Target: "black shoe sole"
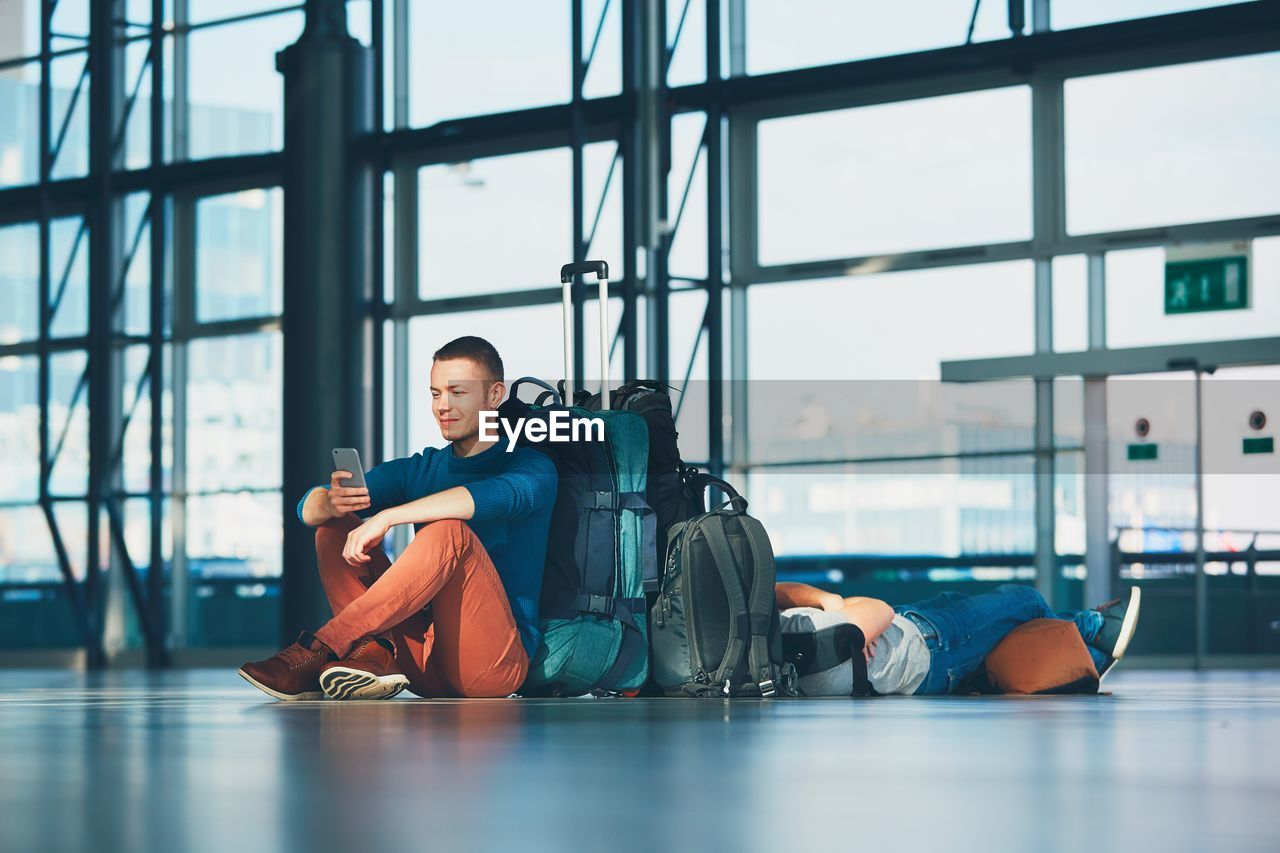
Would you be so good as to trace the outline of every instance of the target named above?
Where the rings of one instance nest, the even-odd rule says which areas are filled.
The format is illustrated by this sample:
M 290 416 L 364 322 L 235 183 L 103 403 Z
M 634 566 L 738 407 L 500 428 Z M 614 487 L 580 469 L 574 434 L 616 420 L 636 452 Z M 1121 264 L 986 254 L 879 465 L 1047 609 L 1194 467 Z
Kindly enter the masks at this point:
M 322 690 L 329 698 L 338 700 L 359 699 L 374 700 L 391 698 L 408 686 L 408 678 L 402 674 L 379 676 L 354 668 L 339 666 L 327 668 L 320 678 Z

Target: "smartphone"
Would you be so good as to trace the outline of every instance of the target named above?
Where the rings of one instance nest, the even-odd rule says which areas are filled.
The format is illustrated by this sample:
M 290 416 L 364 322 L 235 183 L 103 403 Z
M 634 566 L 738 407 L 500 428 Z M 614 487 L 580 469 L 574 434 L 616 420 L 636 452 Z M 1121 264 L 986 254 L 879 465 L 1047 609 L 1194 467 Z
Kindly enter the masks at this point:
M 355 448 L 334 448 L 332 451 L 334 471 L 343 470 L 350 472 L 354 475 L 339 482 L 344 487 L 351 487 L 362 488 L 366 487 L 364 472 L 358 452 Z

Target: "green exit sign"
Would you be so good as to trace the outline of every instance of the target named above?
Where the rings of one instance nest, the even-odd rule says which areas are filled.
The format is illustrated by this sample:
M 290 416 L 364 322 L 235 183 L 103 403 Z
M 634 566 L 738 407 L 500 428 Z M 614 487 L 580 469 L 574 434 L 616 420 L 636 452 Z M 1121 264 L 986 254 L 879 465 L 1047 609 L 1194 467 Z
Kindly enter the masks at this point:
M 1186 246 L 1171 246 L 1166 249 L 1164 303 L 1165 314 L 1174 315 L 1226 310 L 1247 309 L 1249 305 L 1248 273 L 1250 264 L 1250 245 L 1246 240 L 1226 243 L 1202 244 Z
M 1158 445 L 1154 443 L 1139 443 L 1127 445 L 1127 457 L 1129 461 L 1149 461 L 1158 459 Z
M 1265 436 L 1263 437 L 1249 437 L 1243 439 L 1243 445 L 1242 449 L 1244 454 L 1270 454 L 1274 453 L 1274 437 Z

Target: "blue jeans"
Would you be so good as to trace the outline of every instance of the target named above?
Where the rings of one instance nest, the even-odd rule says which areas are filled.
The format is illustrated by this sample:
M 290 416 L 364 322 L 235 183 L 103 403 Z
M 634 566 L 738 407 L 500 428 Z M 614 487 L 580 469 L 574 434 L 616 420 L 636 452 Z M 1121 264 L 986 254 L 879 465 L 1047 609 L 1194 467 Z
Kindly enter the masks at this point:
M 1035 588 L 1017 584 L 1002 584 L 992 592 L 971 596 L 957 592 L 944 592 L 925 600 L 894 607 L 895 612 L 911 619 L 920 629 L 931 655 L 929 672 L 914 695 L 935 695 L 955 692 L 960 684 L 983 664 L 986 657 L 1009 632 L 1023 623 L 1041 618 L 1057 618 L 1074 622 L 1100 671 L 1107 661 L 1106 654 L 1089 645 L 1103 625 L 1103 615 L 1095 610 L 1054 612 Z

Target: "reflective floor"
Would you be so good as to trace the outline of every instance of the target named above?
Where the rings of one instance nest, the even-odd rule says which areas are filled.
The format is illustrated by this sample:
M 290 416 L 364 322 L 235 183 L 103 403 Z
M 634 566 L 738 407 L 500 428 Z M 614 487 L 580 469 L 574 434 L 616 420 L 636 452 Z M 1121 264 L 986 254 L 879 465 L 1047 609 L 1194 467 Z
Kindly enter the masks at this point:
M 979 850 L 1060 851 L 1280 850 L 1280 672 L 1116 672 L 1107 697 L 760 701 L 624 700 L 273 702 L 225 671 L 81 673 L 0 670 L 0 850 L 172 851 L 559 850 Z

